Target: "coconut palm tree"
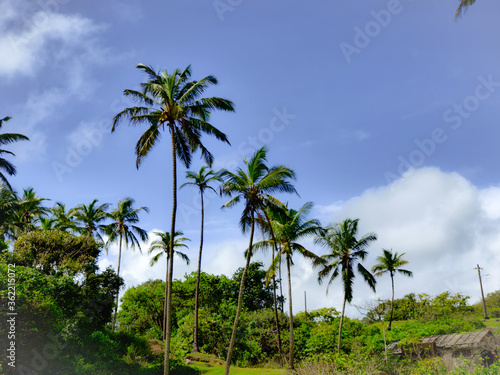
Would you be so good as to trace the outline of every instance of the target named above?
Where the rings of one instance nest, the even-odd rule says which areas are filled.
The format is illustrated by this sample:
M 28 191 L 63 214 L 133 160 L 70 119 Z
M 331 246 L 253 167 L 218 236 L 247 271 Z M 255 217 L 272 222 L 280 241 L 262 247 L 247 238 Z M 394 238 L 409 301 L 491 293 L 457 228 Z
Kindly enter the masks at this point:
M 467 7 L 475 3 L 475 0 L 460 0 L 460 3 L 455 15 L 456 18 L 460 16 L 465 10 Z
M 105 246 L 108 249 L 111 244 L 118 241 L 119 247 L 117 274 L 119 277 L 120 271 L 121 256 L 122 246 L 122 242 L 125 241 L 125 246 L 134 249 L 136 245 L 141 252 L 139 240 L 147 241 L 148 235 L 145 230 L 135 225 L 139 220 L 138 214 L 142 211 L 149 212 L 148 207 L 133 208 L 135 201 L 131 198 L 126 198 L 118 202 L 117 207 L 109 213 L 106 216 L 113 221 L 105 227 L 105 231 L 108 236 L 108 239 Z M 119 298 L 119 289 L 117 292 L 113 320 L 112 329 L 115 330 L 116 317 Z
M 66 211 L 66 205 L 60 202 L 56 202 L 56 203 L 51 209 L 52 217 L 50 218 L 54 219 L 54 228 L 59 229 L 63 231 L 77 232 L 77 226 L 74 219 L 76 212 L 75 208 L 72 208 Z
M 391 308 L 390 319 L 387 330 L 391 330 L 391 325 L 393 317 L 394 288 L 394 276 L 396 272 L 400 272 L 399 273 L 409 277 L 413 277 L 412 272 L 401 268 L 403 266 L 408 263 L 407 261 L 402 259 L 402 258 L 405 253 L 400 254 L 396 253 L 392 253 L 392 249 L 390 250 L 383 249 L 383 256 L 378 256 L 377 259 L 378 263 L 372 267 L 372 272 L 374 272 L 375 276 L 381 276 L 389 272 L 391 278 L 392 290 Z
M 347 219 L 342 222 L 330 227 L 325 228 L 326 232 L 322 236 L 318 237 L 316 241 L 328 249 L 329 253 L 322 256 L 322 261 L 316 263 L 322 267 L 318 274 L 318 280 L 320 283 L 331 274 L 328 281 L 327 294 L 329 287 L 336 278 L 341 275 L 343 286 L 344 296 L 338 336 L 338 352 L 340 352 L 341 335 L 346 302 L 351 302 L 353 297 L 353 284 L 355 276 L 354 270 L 356 266 L 358 272 L 368 284 L 373 291 L 375 290 L 376 281 L 374 277 L 361 263 L 365 258 L 368 253 L 366 249 L 370 243 L 377 239 L 376 235 L 372 233 L 367 234 L 359 238 L 357 233 L 359 219 Z
M 288 369 L 294 370 L 294 346 L 293 323 L 292 298 L 291 273 L 291 265 L 293 265 L 293 254 L 299 254 L 313 261 L 319 262 L 318 256 L 306 248 L 298 242 L 301 239 L 308 237 L 321 235 L 323 230 L 318 220 L 305 220 L 313 206 L 312 202 L 308 202 L 301 207 L 298 211 L 290 209 L 286 206 L 268 210 L 268 215 L 274 236 L 274 239 L 259 242 L 254 244 L 254 248 L 257 249 L 274 246 L 276 241 L 280 245 L 279 250 L 270 267 L 268 277 L 275 275 L 283 257 L 285 258 L 287 270 L 289 295 L 288 299 L 289 303 L 289 329 L 290 333 L 289 354 L 289 360 Z
M 100 224 L 109 217 L 106 211 L 110 205 L 108 202 L 97 206 L 98 199 L 94 199 L 90 204 L 86 205 L 82 204 L 74 208 L 73 214 L 76 221 L 80 223 L 81 227 L 77 227 L 77 231 L 98 239 L 99 241 L 104 242 L 100 233 L 104 233 L 106 225 Z
M 277 193 L 297 193 L 290 180 L 295 178 L 295 173 L 290 169 L 282 165 L 271 167 L 266 166 L 267 147 L 263 147 L 254 154 L 250 160 L 244 159 L 246 170 L 239 168 L 234 172 L 224 170 L 220 172 L 224 179 L 224 183 L 221 189 L 222 194 L 233 197 L 222 207 L 232 207 L 241 201 L 245 204 L 240 220 L 240 226 L 244 234 L 250 226 L 250 234 L 249 245 L 246 254 L 246 263 L 242 273 L 239 290 L 237 308 L 226 362 L 225 375 L 229 374 L 231 359 L 236 339 L 237 328 L 242 306 L 242 299 L 244 291 L 244 282 L 253 252 L 253 240 L 256 221 L 263 225 L 265 219 L 263 211 L 271 205 L 283 205 L 270 194 Z
M 168 260 L 170 252 L 170 232 L 154 232 L 159 238 L 151 243 L 148 253 L 150 255 L 156 250 L 161 250 L 151 259 L 150 264 L 152 266 L 157 263 L 163 254 L 167 255 L 166 256 L 166 283 L 168 276 Z M 184 232 L 180 231 L 176 231 L 174 238 L 174 247 L 173 251 L 174 255 L 178 255 L 182 259 L 189 265 L 190 261 L 188 256 L 186 254 L 176 250 L 176 248 L 183 247 L 188 248 L 188 246 L 182 242 L 189 241 L 189 238 L 182 237 Z M 164 308 L 163 331 L 163 338 L 165 341 L 166 329 L 167 305 L 167 296 L 165 292 Z
M 17 229 L 13 226 L 15 219 L 15 214 L 17 207 L 18 202 L 18 198 L 16 192 L 10 189 L 6 184 L 0 183 L 0 240 L 4 241 L 7 237 L 14 238 L 14 231 Z
M 4 174 L 1 171 L 3 171 L 10 176 L 14 176 L 16 173 L 16 169 L 14 165 L 2 157 L 1 156 L 3 154 L 9 154 L 15 156 L 12 152 L 0 148 L 0 177 L 1 182 L 7 186 L 12 191 L 12 188 Z M 0 133 L 0 146 L 20 141 L 27 140 L 29 141 L 29 138 L 21 134 L 13 133 Z M 3 123 L 8 121 L 12 118 L 8 117 L 3 117 L 5 118 L 0 119 L 0 130 L 3 124 Z
M 209 123 L 210 115 L 212 110 L 234 111 L 234 106 L 231 101 L 217 97 L 201 97 L 207 88 L 218 83 L 217 79 L 211 75 L 205 77 L 198 81 L 190 80 L 191 74 L 191 67 L 189 66 L 183 70 L 175 69 L 171 75 L 166 71 L 156 72 L 153 68 L 139 63 L 136 67 L 148 75 L 147 82 L 141 84 L 141 91 L 127 89 L 123 93 L 143 105 L 124 109 L 113 118 L 112 132 L 121 121 L 127 120 L 133 125 L 145 124 L 147 128 L 136 144 L 136 164 L 137 168 L 161 138 L 161 132 L 167 130 L 170 135 L 172 150 L 173 196 L 171 227 L 170 233 L 175 233 L 175 228 L 177 204 L 177 157 L 189 169 L 193 152 L 200 148 L 203 157 L 209 166 L 213 163 L 213 156 L 200 141 L 202 133 L 215 136 L 217 139 L 230 144 L 225 134 Z M 167 325 L 167 334 L 165 346 L 164 375 L 169 373 L 170 336 L 171 330 L 171 317 L 170 312 L 174 256 L 169 256 L 169 277 L 167 283 L 168 308 Z M 173 241 L 170 247 L 173 251 Z
M 190 171 L 186 171 L 186 177 L 189 181 L 180 186 L 182 187 L 192 185 L 196 186 L 199 190 L 201 203 L 201 214 L 200 245 L 198 259 L 197 275 L 195 293 L 195 310 L 194 323 L 193 346 L 193 352 L 199 352 L 198 339 L 199 291 L 201 267 L 203 242 L 204 226 L 204 194 L 205 190 L 210 189 L 216 193 L 218 192 L 209 184 L 216 182 L 221 182 L 222 180 L 219 173 L 216 173 L 206 165 L 201 167 L 198 173 Z
M 49 208 L 43 206 L 43 202 L 50 199 L 38 197 L 33 188 L 23 189 L 23 195 L 19 196 L 15 195 L 16 200 L 14 213 L 15 217 L 15 225 L 17 229 L 17 233 L 35 230 L 35 225 L 40 217 L 46 217 L 50 210 Z

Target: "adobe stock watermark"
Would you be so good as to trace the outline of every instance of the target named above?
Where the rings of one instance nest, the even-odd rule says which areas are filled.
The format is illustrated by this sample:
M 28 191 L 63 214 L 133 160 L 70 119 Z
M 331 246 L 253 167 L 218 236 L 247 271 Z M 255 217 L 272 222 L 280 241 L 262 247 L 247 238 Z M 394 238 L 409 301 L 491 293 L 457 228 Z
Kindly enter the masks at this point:
M 389 26 L 394 16 L 398 15 L 404 10 L 404 6 L 402 5 L 400 0 L 389 0 L 386 6 L 386 8 L 378 11 L 372 10 L 370 11 L 371 19 L 362 27 L 358 26 L 354 27 L 354 35 L 352 43 L 342 42 L 339 45 L 344 57 L 349 64 L 352 60 L 352 55 L 354 54 L 359 55 L 363 50 L 369 46 L 374 38 L 378 37 L 383 30 Z
M 391 183 L 398 179 L 406 173 L 423 165 L 428 157 L 432 156 L 439 145 L 447 141 L 449 137 L 450 130 L 455 131 L 461 128 L 463 121 L 467 119 L 476 111 L 480 108 L 481 102 L 489 99 L 492 95 L 500 86 L 500 81 L 495 81 L 491 73 L 486 78 L 482 75 L 477 78 L 479 83 L 475 88 L 474 93 L 465 97 L 461 102 L 456 102 L 442 113 L 443 123 L 451 125 L 448 127 L 435 127 L 427 138 L 414 140 L 415 147 L 407 156 L 399 155 L 398 158 L 399 164 L 397 168 L 397 173 L 387 171 L 383 174 L 387 182 Z
M 256 135 L 250 136 L 237 146 L 237 151 L 240 158 L 229 162 L 224 165 L 222 169 L 234 170 L 242 161 L 243 157 L 249 157 L 263 146 L 272 142 L 277 134 L 285 130 L 297 116 L 296 114 L 289 113 L 285 106 L 281 110 L 274 108 L 271 110 L 273 115 L 270 120 L 268 125 L 260 129 Z M 193 189 L 194 193 L 191 200 L 191 204 L 180 203 L 178 209 L 180 215 L 186 224 L 190 223 L 193 217 L 198 220 L 201 208 L 201 199 L 198 190 Z M 206 208 L 214 198 L 219 197 L 217 194 L 204 195 L 204 202 Z
M 7 365 L 12 368 L 16 368 L 16 319 L 17 315 L 16 308 L 16 264 L 8 264 L 7 269 L 7 321 L 7 327 L 6 340 L 1 340 L 7 343 L 7 348 L 3 348 L 7 353 Z
M 242 0 L 213 0 L 212 4 L 218 16 L 221 21 L 224 21 L 225 17 L 224 14 L 228 12 L 232 12 L 244 1 Z
M 32 3 L 37 4 L 40 10 L 37 11 L 29 17 L 23 16 L 23 24 L 22 31 L 20 34 L 23 39 L 28 40 L 35 36 L 34 30 L 45 28 L 51 21 L 51 15 L 59 12 L 62 5 L 68 4 L 70 0 L 37 0 Z M 13 40 L 11 35 L 11 43 L 14 48 L 17 48 L 17 43 Z
M 102 120 L 92 127 L 80 129 L 74 136 L 74 137 L 79 139 L 71 145 L 66 147 L 66 153 L 64 159 L 60 161 L 53 161 L 51 164 L 52 169 L 56 176 L 59 182 L 62 182 L 64 175 L 70 173 L 82 163 L 83 159 L 102 143 L 105 133 L 109 133 L 111 127 L 108 120 Z
M 274 139 L 276 134 L 285 130 L 286 128 L 297 115 L 287 112 L 287 108 L 283 107 L 282 111 L 274 107 L 272 111 L 274 115 L 270 120 L 268 126 L 260 129 L 256 136 L 250 136 L 238 146 L 237 150 L 240 155 L 247 157 L 255 152 L 264 145 L 271 143 Z
M 105 134 L 111 134 L 111 125 L 109 120 L 102 119 L 90 126 L 78 129 L 78 131 L 72 134 L 73 141 L 70 141 L 68 146 L 66 146 L 66 152 L 64 156 L 61 160 L 52 162 L 51 167 L 59 182 L 62 182 L 65 175 L 74 171 L 83 161 L 85 157 L 91 154 L 94 150 L 100 146 L 104 139 Z M 132 101 L 122 97 L 112 102 L 109 108 L 111 113 L 116 114 L 123 110 L 123 108 L 132 105 Z

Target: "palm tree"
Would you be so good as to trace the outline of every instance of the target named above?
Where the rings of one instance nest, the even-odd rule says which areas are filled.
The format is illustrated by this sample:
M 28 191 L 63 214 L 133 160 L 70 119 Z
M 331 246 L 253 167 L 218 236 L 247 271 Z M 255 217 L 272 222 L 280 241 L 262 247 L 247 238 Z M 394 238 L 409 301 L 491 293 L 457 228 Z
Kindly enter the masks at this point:
M 60 202 L 56 202 L 56 204 L 51 208 L 52 216 L 55 221 L 54 227 L 61 230 L 65 231 L 76 232 L 77 230 L 77 226 L 74 219 L 76 212 L 74 207 L 66 211 L 66 205 Z
M 317 238 L 317 243 L 327 247 L 330 252 L 322 257 L 322 261 L 316 263 L 323 266 L 318 275 L 318 280 L 320 283 L 331 274 L 331 276 L 328 281 L 327 294 L 329 287 L 336 278 L 341 275 L 344 293 L 343 305 L 339 327 L 338 342 L 338 352 L 340 352 L 341 335 L 346 302 L 351 302 L 353 297 L 353 284 L 355 276 L 354 267 L 356 266 L 359 273 L 374 292 L 376 281 L 374 277 L 360 262 L 366 258 L 368 245 L 377 239 L 376 235 L 372 233 L 367 234 L 360 238 L 357 237 L 358 223 L 359 219 L 347 219 L 342 222 L 326 228 L 326 232 L 321 236 Z
M 170 232 L 154 232 L 159 238 L 151 243 L 148 254 L 152 254 L 156 250 L 160 250 L 151 260 L 150 265 L 152 266 L 158 262 L 161 256 L 165 253 L 166 257 L 166 283 L 168 278 L 168 262 L 170 251 Z M 180 237 L 184 233 L 181 231 L 176 231 L 174 237 L 174 255 L 178 255 L 182 259 L 189 265 L 190 261 L 186 254 L 176 250 L 175 249 L 181 247 L 189 247 L 182 242 L 190 240 L 184 237 Z M 163 338 L 165 341 L 166 329 L 167 305 L 167 296 L 165 292 L 164 308 L 163 331 Z
M 460 0 L 460 3 L 455 15 L 456 18 L 460 16 L 465 10 L 467 7 L 475 3 L 475 0 Z
M 0 182 L 0 240 L 4 241 L 7 237 L 14 238 L 14 232 L 16 229 L 13 224 L 14 224 L 15 213 L 17 208 L 18 200 L 17 194 L 6 185 Z
M 0 146 L 20 141 L 27 140 L 29 141 L 29 138 L 21 134 L 13 133 L 2 133 L 0 136 Z M 0 157 L 0 169 L 7 173 L 9 176 L 13 176 L 16 174 L 16 170 L 15 166 L 4 158 Z M 1 171 L 0 173 L 0 179 L 11 191 L 12 188 L 5 176 Z M 0 155 L 5 154 L 9 154 L 15 156 L 12 152 L 0 148 Z M 3 124 L 3 123 L 8 121 L 12 118 L 8 117 L 4 117 L 3 119 L 0 119 L 0 130 Z
M 92 237 L 97 237 L 98 241 L 104 242 L 100 232 L 104 232 L 105 228 L 104 224 L 98 224 L 105 220 L 109 217 L 106 211 L 109 207 L 109 203 L 105 203 L 97 206 L 98 199 L 94 199 L 90 204 L 86 205 L 82 204 L 76 207 L 73 212 L 74 219 L 80 222 L 82 226 L 77 228 L 78 231 Z
M 138 223 L 139 219 L 138 215 L 140 211 L 150 212 L 147 207 L 133 208 L 135 201 L 131 198 L 126 198 L 118 202 L 117 208 L 106 215 L 113 221 L 105 227 L 105 233 L 109 236 L 106 244 L 106 248 L 109 248 L 110 244 L 119 241 L 119 250 L 117 271 L 117 275 L 119 276 L 120 270 L 122 243 L 123 239 L 125 242 L 125 246 L 134 249 L 136 245 L 141 252 L 139 240 L 146 241 L 148 238 L 148 233 L 143 229 L 133 224 Z M 119 289 L 117 292 L 113 320 L 112 329 L 115 330 L 116 317 L 119 298 Z
M 404 275 L 409 277 L 413 277 L 412 272 L 401 268 L 403 266 L 408 263 L 407 261 L 402 259 L 402 257 L 405 253 L 399 255 L 396 251 L 393 255 L 392 250 L 383 249 L 383 256 L 378 256 L 376 261 L 380 262 L 372 267 L 372 272 L 374 272 L 375 276 L 381 276 L 388 272 L 390 274 L 392 287 L 391 311 L 389 324 L 387 329 L 391 331 L 391 325 L 393 317 L 394 288 L 394 276 L 396 272 L 398 272 Z
M 44 230 L 49 230 L 54 229 L 56 221 L 53 217 L 51 217 L 37 216 L 39 217 L 35 220 L 39 222 L 39 229 Z
M 199 251 L 197 273 L 195 293 L 195 309 L 194 324 L 193 347 L 193 352 L 199 352 L 198 339 L 198 322 L 199 300 L 199 290 L 201 266 L 203 242 L 204 226 L 204 193 L 206 189 L 210 189 L 217 193 L 217 191 L 209 184 L 216 181 L 221 182 L 222 180 L 219 174 L 210 169 L 207 170 L 208 166 L 202 166 L 198 173 L 195 173 L 191 171 L 186 171 L 186 178 L 192 181 L 182 184 L 181 188 L 188 185 L 192 185 L 197 186 L 200 193 L 201 207 L 201 218 L 200 241 L 200 246 Z
M 275 239 L 280 244 L 279 250 L 269 270 L 269 276 L 275 275 L 281 262 L 283 256 L 285 259 L 287 269 L 289 296 L 289 312 L 290 348 L 288 369 L 294 370 L 294 346 L 293 323 L 292 298 L 291 273 L 291 265 L 293 265 L 293 254 L 297 253 L 305 257 L 314 261 L 318 261 L 318 256 L 307 249 L 297 241 L 303 238 L 316 235 L 321 235 L 323 230 L 318 220 L 305 220 L 313 205 L 311 201 L 302 206 L 300 210 L 296 211 L 287 207 L 269 210 L 269 214 L 270 222 Z M 255 249 L 267 247 L 273 247 L 276 242 L 272 239 L 253 244 Z
M 38 197 L 33 188 L 23 189 L 23 195 L 19 197 L 16 194 L 16 200 L 15 204 L 16 208 L 14 213 L 15 217 L 15 225 L 19 232 L 31 231 L 35 229 L 35 224 L 39 219 L 41 217 L 46 217 L 49 211 L 49 208 L 43 206 L 43 202 L 50 199 Z
M 170 233 L 175 233 L 175 227 L 177 204 L 177 157 L 189 169 L 192 153 L 198 149 L 209 166 L 213 163 L 213 156 L 202 143 L 200 138 L 202 133 L 213 135 L 218 139 L 229 144 L 226 135 L 208 122 L 212 110 L 234 111 L 234 106 L 231 101 L 217 97 L 200 97 L 210 85 L 215 85 L 219 82 L 214 76 L 210 75 L 198 81 L 190 81 L 191 73 L 190 66 L 181 71 L 177 69 L 171 74 L 166 71 L 155 72 L 153 68 L 139 63 L 136 67 L 146 73 L 148 77 L 147 82 L 141 84 L 142 91 L 125 89 L 124 93 L 143 105 L 142 106 L 126 108 L 114 117 L 112 127 L 112 132 L 121 121 L 128 120 L 132 125 L 145 124 L 148 128 L 139 139 L 136 145 L 136 164 L 138 168 L 143 159 L 160 140 L 162 131 L 169 130 L 172 147 L 173 198 L 171 225 Z M 169 275 L 167 283 L 168 310 L 167 323 L 167 334 L 165 346 L 164 375 L 169 373 L 170 336 L 171 332 L 171 317 L 170 313 L 174 256 L 169 256 Z M 170 247 L 173 251 L 173 241 Z
M 295 173 L 290 169 L 282 165 L 276 166 L 269 168 L 266 164 L 266 157 L 267 149 L 262 146 L 253 156 L 250 160 L 245 159 L 246 170 L 238 168 L 235 173 L 224 170 L 220 173 L 225 181 L 221 189 L 222 194 L 233 196 L 223 207 L 231 207 L 243 200 L 244 208 L 240 220 L 240 226 L 244 234 L 250 225 L 250 237 L 246 257 L 246 263 L 242 273 L 239 290 L 237 309 L 227 356 L 225 371 L 225 375 L 229 375 L 232 353 L 235 345 L 238 322 L 242 307 L 242 299 L 244 291 L 244 282 L 253 252 L 252 247 L 256 220 L 263 225 L 264 219 L 263 210 L 271 205 L 282 205 L 282 203 L 270 195 L 274 193 L 295 193 L 297 192 L 289 180 L 295 178 Z

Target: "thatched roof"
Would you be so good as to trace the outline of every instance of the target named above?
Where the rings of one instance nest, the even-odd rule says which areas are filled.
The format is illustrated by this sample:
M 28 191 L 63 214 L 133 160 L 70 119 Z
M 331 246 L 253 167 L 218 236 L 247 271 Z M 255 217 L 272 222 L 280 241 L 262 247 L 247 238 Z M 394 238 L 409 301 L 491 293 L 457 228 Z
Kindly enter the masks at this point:
M 471 349 L 479 347 L 483 344 L 490 342 L 495 339 L 491 331 L 487 330 L 457 334 L 442 335 L 427 337 L 422 337 L 421 342 L 423 344 L 428 344 L 435 343 L 436 349 Z M 400 341 L 389 343 L 387 348 L 395 352 L 400 352 L 398 345 Z
M 477 347 L 489 341 L 494 339 L 493 334 L 487 330 L 458 334 L 443 335 L 427 337 L 422 337 L 422 343 L 430 343 L 435 342 L 437 348 L 444 348 L 448 349 L 455 348 L 472 348 Z

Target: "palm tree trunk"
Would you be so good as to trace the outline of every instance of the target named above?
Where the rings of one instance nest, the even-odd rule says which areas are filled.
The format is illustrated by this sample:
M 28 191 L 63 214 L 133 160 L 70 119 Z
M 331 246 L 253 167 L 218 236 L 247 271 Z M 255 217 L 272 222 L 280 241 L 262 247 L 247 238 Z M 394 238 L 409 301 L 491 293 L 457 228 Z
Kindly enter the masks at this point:
M 242 273 L 240 284 L 236 314 L 233 326 L 233 329 L 227 355 L 225 370 L 225 375 L 229 375 L 231 360 L 232 355 L 235 344 L 238 324 L 239 318 L 242 308 L 242 304 L 244 289 L 244 283 L 247 271 L 249 267 L 252 254 L 252 246 L 253 242 L 254 230 L 255 225 L 253 212 L 252 211 L 251 220 L 251 226 L 250 239 L 245 267 Z
M 281 256 L 280 254 L 279 271 L 280 288 L 280 292 L 281 302 L 280 301 L 281 308 L 281 312 L 283 312 L 284 308 L 283 304 L 284 302 L 283 291 L 282 287 L 282 283 L 281 262 Z M 280 253 L 281 251 L 281 245 L 280 247 Z
M 289 355 L 289 359 L 288 370 L 294 371 L 294 342 L 293 323 L 292 300 L 292 289 L 291 282 L 290 261 L 290 257 L 287 253 L 286 257 L 287 267 L 288 280 L 289 298 L 289 328 L 290 332 Z
M 169 255 L 167 251 L 166 258 L 166 269 L 165 288 L 164 308 L 163 323 L 163 339 L 165 342 L 166 336 L 166 330 L 167 312 L 168 309 L 167 304 L 167 288 L 168 278 L 169 272 L 168 274 L 169 266 Z
M 391 274 L 392 292 L 391 307 L 391 311 L 389 324 L 387 329 L 388 329 L 389 332 L 391 330 L 391 326 L 393 318 L 393 311 L 394 293 L 394 277 L 391 271 L 390 276 Z
M 195 296 L 195 309 L 194 326 L 193 349 L 195 353 L 199 352 L 198 339 L 198 323 L 199 301 L 199 293 L 200 277 L 201 269 L 202 251 L 203 243 L 204 221 L 204 208 L 203 193 L 200 188 L 201 206 L 201 222 L 200 241 L 200 245 L 198 261 L 197 277 L 196 281 Z
M 282 347 L 280 330 L 277 304 L 276 285 L 276 279 L 275 272 L 273 272 L 272 281 L 273 279 L 273 303 L 275 323 L 277 335 L 277 340 L 279 359 L 280 366 L 283 366 L 283 360 Z M 275 251 L 277 246 L 277 242 L 272 228 L 271 223 L 266 211 L 264 210 L 267 222 L 268 222 L 273 242 L 271 263 L 274 262 L 275 255 Z
M 114 333 L 115 328 L 117 312 L 118 305 L 119 299 L 119 288 L 118 288 L 115 305 L 114 313 L 113 317 L 112 330 Z M 117 272 L 117 276 L 119 276 L 120 270 L 121 257 L 122 241 L 122 234 L 120 231 L 119 246 L 119 252 L 118 261 Z
M 273 305 L 275 322 L 277 335 L 277 342 L 278 348 L 279 362 L 280 366 L 283 366 L 283 359 L 281 337 L 279 322 L 278 311 L 277 303 L 276 286 L 276 277 L 274 273 L 273 274 Z M 272 258 L 274 261 L 275 252 L 273 247 L 272 254 L 273 258 Z
M 343 306 L 342 309 L 341 317 L 339 325 L 338 344 L 337 349 L 338 353 L 340 353 L 341 337 L 342 328 L 343 324 L 343 320 L 345 312 L 346 298 L 344 294 Z
M 166 333 L 164 353 L 164 375 L 169 375 L 169 360 L 172 324 L 171 313 L 173 269 L 173 258 L 174 260 L 173 252 L 174 242 L 175 226 L 177 202 L 177 189 L 176 166 L 176 154 L 175 137 L 173 124 L 170 124 L 170 129 L 172 145 L 173 185 L 173 204 L 172 209 L 171 230 L 169 254 L 169 261 L 167 286 L 167 312 Z

